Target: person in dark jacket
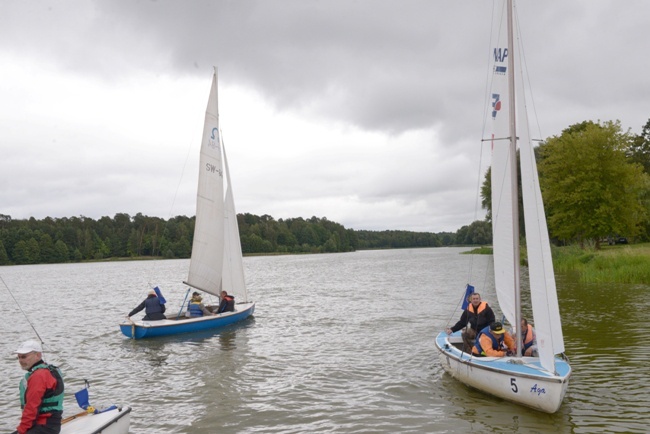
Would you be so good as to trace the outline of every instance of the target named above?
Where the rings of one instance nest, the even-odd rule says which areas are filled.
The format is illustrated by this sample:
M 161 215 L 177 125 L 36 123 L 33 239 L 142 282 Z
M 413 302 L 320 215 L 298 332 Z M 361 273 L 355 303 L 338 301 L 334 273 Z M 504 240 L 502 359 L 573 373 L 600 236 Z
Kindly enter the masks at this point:
M 45 363 L 42 359 L 42 348 L 39 342 L 32 340 L 27 340 L 16 351 L 21 368 L 27 372 L 20 384 L 20 397 L 22 412 L 21 421 L 14 434 L 58 434 L 61 429 L 64 394 L 64 384 L 61 373 L 57 367 Z
M 152 320 L 163 320 L 167 318 L 164 314 L 165 310 L 165 305 L 161 303 L 155 291 L 151 290 L 148 294 L 147 298 L 129 313 L 126 317 L 130 317 L 143 310 L 145 310 L 145 316 L 141 319 L 145 321 Z
M 228 295 L 226 291 L 221 291 L 221 300 L 219 308 L 217 313 L 229 312 L 234 311 L 234 304 L 235 306 L 234 296 Z
M 470 296 L 469 300 L 470 302 L 467 307 L 463 312 L 459 321 L 453 327 L 445 329 L 447 333 L 450 334 L 466 327 L 462 334 L 464 345 L 465 343 L 465 351 L 470 352 L 474 344 L 477 332 L 482 330 L 495 321 L 495 316 L 493 311 L 490 307 L 487 302 L 483 302 L 479 293 L 474 292 Z

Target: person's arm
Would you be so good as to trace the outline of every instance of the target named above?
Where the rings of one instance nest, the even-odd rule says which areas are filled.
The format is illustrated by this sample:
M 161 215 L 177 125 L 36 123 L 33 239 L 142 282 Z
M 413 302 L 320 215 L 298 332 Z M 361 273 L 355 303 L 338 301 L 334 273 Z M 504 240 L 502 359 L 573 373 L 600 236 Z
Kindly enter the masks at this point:
M 502 357 L 506 355 L 506 352 L 492 349 L 492 340 L 484 334 L 480 336 L 480 343 L 483 350 L 487 356 L 496 357 Z
M 204 315 L 211 315 L 214 313 L 210 312 L 202 303 L 199 305 Z
M 504 342 L 507 348 L 511 351 L 515 351 L 515 342 L 513 338 L 510 334 L 506 332 L 504 335 Z
M 467 325 L 468 321 L 467 316 L 468 318 L 468 314 L 467 310 L 464 310 L 459 321 L 453 326 L 450 328 L 452 332 L 455 332 L 461 329 Z
M 42 400 L 47 388 L 54 388 L 56 385 L 56 381 L 48 371 L 44 369 L 39 369 L 28 378 L 25 400 L 25 406 L 22 413 L 21 421 L 17 429 L 18 433 L 23 434 L 33 427 L 38 416 L 38 409 L 42 402 Z
M 487 312 L 486 313 L 487 325 L 489 325 L 495 322 L 495 316 L 494 312 L 489 305 L 486 308 Z
M 223 313 L 225 310 L 227 305 L 227 301 L 224 299 L 222 299 L 219 305 L 219 307 L 217 311 L 217 313 Z
M 141 311 L 145 308 L 145 301 L 144 301 L 140 304 L 130 312 L 127 316 L 130 317 Z

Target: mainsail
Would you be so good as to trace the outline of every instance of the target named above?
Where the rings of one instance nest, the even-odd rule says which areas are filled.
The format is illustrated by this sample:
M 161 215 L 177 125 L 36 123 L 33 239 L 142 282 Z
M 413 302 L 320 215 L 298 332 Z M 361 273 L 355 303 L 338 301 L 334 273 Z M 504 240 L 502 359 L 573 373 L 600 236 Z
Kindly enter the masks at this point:
M 219 128 L 217 82 L 216 70 L 213 77 L 209 100 L 206 111 L 201 147 L 197 196 L 196 219 L 188 278 L 186 283 L 191 286 L 214 295 L 219 295 L 221 285 L 224 250 L 224 204 L 223 195 L 224 189 L 221 147 L 219 136 Z
M 515 239 L 513 215 L 513 191 L 511 187 L 513 180 L 512 164 L 516 164 L 516 157 L 510 155 L 509 104 L 510 105 L 508 75 L 510 47 L 508 45 L 504 14 L 498 34 L 498 39 L 492 54 L 492 64 L 491 109 L 489 113 L 492 124 L 492 154 L 491 177 L 492 206 L 493 244 L 493 253 L 495 276 L 495 287 L 500 308 L 511 324 L 515 324 L 515 295 L 518 279 L 518 269 L 515 265 L 515 244 L 519 238 Z
M 493 106 L 492 117 L 493 121 L 492 200 L 495 276 L 495 283 L 499 304 L 504 314 L 511 324 L 518 328 L 517 320 L 522 314 L 516 312 L 519 282 L 518 234 L 513 230 L 517 225 L 518 213 L 513 211 L 517 190 L 509 188 L 516 183 L 511 165 L 516 163 L 516 155 L 512 155 L 508 148 L 512 133 L 509 129 L 509 106 L 513 100 L 510 93 L 516 90 L 516 133 L 520 154 L 520 171 L 531 296 L 533 319 L 541 365 L 548 371 L 555 372 L 555 355 L 565 351 L 548 233 L 532 142 L 530 138 L 521 60 L 521 55 L 514 56 L 515 63 L 509 58 L 518 48 L 518 39 L 514 38 L 514 47 L 508 47 L 506 31 L 500 31 L 498 45 L 493 54 L 494 66 Z M 508 84 L 508 75 L 515 81 L 514 87 Z

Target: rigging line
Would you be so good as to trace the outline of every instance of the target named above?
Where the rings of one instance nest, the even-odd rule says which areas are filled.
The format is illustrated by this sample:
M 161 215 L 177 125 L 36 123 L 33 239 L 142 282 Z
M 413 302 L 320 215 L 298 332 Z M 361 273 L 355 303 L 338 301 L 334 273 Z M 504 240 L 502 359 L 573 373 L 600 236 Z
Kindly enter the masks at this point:
M 168 214 L 168 218 L 172 218 L 172 212 L 174 208 L 179 189 L 183 179 L 183 176 L 186 170 L 185 170 L 191 154 L 192 146 L 192 141 L 190 141 L 190 146 L 188 147 L 188 151 L 181 171 L 181 175 L 175 191 L 174 194 L 172 201 L 172 206 L 171 204 L 170 210 Z
M 175 204 L 183 179 L 193 146 L 192 144 L 192 140 L 190 140 L 186 156 L 181 172 L 178 183 L 174 192 L 171 205 L 168 214 L 167 221 L 171 220 Z M 154 258 L 152 268 L 152 275 L 157 263 L 157 258 L 154 254 Z M 150 290 L 155 286 L 148 282 Z M 162 251 L 158 253 L 165 254 Z M 164 227 L 162 231 L 164 233 Z
M 483 121 L 481 137 L 485 137 L 485 133 L 487 126 L 487 122 L 489 110 L 490 93 L 493 77 L 491 66 L 491 56 L 490 47 L 492 47 L 494 34 L 495 14 L 496 4 L 493 2 L 492 15 L 490 21 L 492 29 L 491 29 L 486 52 L 487 52 L 486 73 L 484 93 L 483 112 Z M 487 139 L 482 139 L 480 142 L 479 162 L 477 172 L 477 181 L 474 208 L 474 216 L 473 221 L 477 220 L 479 211 L 480 195 L 482 174 L 483 158 L 483 154 L 484 150 L 482 144 Z M 472 281 L 474 259 L 474 255 L 470 254 L 467 281 L 468 283 Z
M 0 274 L 0 279 L 7 290 L 16 304 L 23 315 L 37 336 L 42 345 L 44 345 L 45 344 L 43 340 L 30 320 L 16 299 L 8 286 Z
M 521 28 L 519 24 L 519 16 L 516 2 L 514 8 L 516 16 L 515 25 L 516 23 L 516 32 L 519 42 L 518 47 L 520 63 L 520 72 L 521 76 L 526 78 L 525 82 L 522 84 L 522 88 L 526 89 L 525 83 L 530 94 L 530 101 L 540 139 L 534 141 L 543 141 L 542 137 L 541 127 L 539 123 L 539 118 L 537 114 L 534 95 L 533 92 L 533 88 L 531 84 L 530 76 L 525 55 L 525 51 L 523 41 L 523 36 Z M 523 98 L 525 107 L 527 107 L 525 94 L 524 92 Z M 528 110 L 525 110 L 526 116 L 528 118 Z M 526 120 L 528 125 L 528 119 Z
M 484 101 L 483 105 L 484 109 L 483 120 L 483 125 L 481 137 L 485 137 L 486 126 L 489 112 L 490 90 L 492 87 L 492 85 L 494 74 L 492 74 L 493 69 L 491 67 L 491 58 L 492 54 L 490 51 L 490 47 L 492 47 L 493 42 L 495 18 L 494 20 L 496 5 L 493 1 L 492 15 L 490 20 L 491 24 L 490 38 L 489 38 L 487 50 L 486 74 L 484 94 Z
M 0 280 L 16 304 L 23 315 L 38 338 L 39 341 L 44 348 L 48 350 L 48 353 L 54 354 L 58 353 L 62 355 L 61 360 L 61 364 L 57 363 L 58 367 L 63 367 L 65 364 L 65 371 L 67 371 L 69 376 L 74 377 L 79 377 L 74 380 L 84 379 L 82 380 L 89 386 L 89 381 L 84 377 L 86 376 L 80 374 L 71 361 L 71 357 L 67 357 L 66 351 L 52 351 L 49 345 L 45 343 L 33 324 L 20 305 L 1 275 L 0 276 Z
M 454 317 L 457 311 L 461 305 L 462 304 L 465 292 L 465 289 L 463 292 L 463 296 L 461 299 L 458 303 L 454 310 L 452 310 L 449 318 L 446 324 L 446 329 L 453 321 L 452 317 L 453 318 Z M 474 255 L 469 255 L 472 256 Z

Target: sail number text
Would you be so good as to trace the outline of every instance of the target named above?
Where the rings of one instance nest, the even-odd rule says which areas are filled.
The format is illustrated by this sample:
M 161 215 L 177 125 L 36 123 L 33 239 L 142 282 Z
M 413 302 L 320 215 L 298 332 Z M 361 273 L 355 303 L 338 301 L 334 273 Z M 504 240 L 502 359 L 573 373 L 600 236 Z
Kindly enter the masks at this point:
M 209 163 L 206 163 L 205 168 L 205 170 L 212 173 L 216 173 L 220 176 L 222 176 L 222 169 L 221 169 L 214 165 Z
M 534 393 L 538 395 L 539 396 L 543 394 L 547 394 L 545 388 L 539 387 L 537 383 L 536 383 L 530 388 L 530 393 Z M 518 393 L 518 386 L 516 382 L 516 378 L 511 378 L 510 381 L 511 390 L 515 393 Z

